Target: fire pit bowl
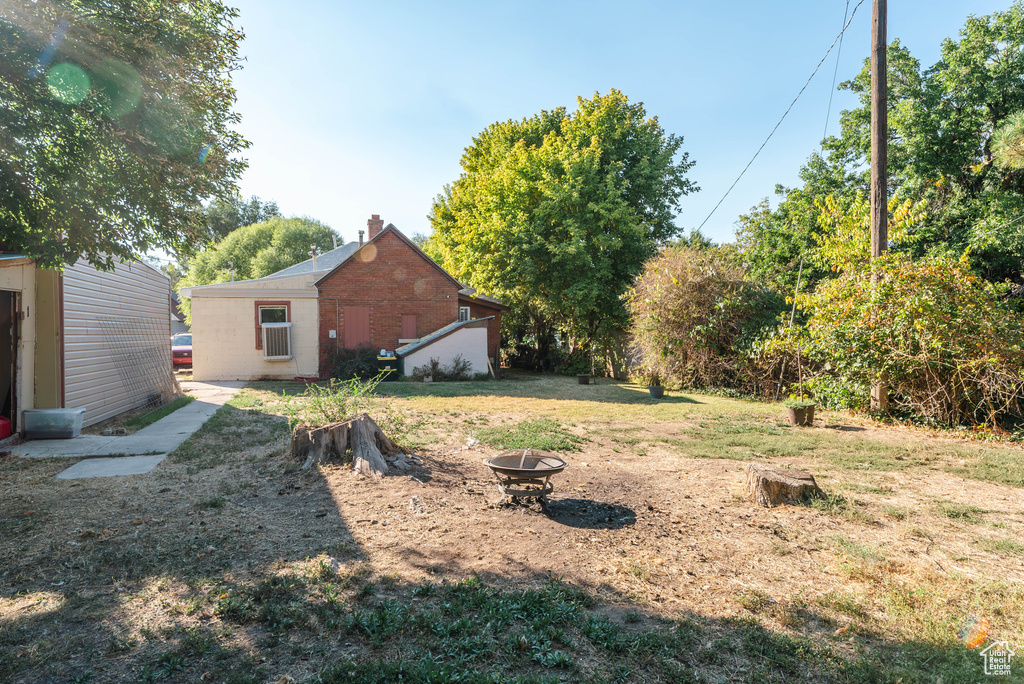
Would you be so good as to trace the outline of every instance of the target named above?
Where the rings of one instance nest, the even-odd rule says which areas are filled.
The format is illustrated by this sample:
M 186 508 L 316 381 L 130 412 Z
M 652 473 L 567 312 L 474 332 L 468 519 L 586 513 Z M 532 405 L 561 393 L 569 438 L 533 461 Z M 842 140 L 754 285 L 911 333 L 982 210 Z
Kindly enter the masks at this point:
M 498 489 L 503 495 L 515 498 L 524 497 L 540 498 L 542 504 L 545 496 L 553 491 L 553 486 L 550 482 L 550 477 L 563 471 L 569 465 L 565 460 L 550 452 L 531 449 L 524 449 L 506 452 L 485 460 L 484 464 L 491 469 L 498 481 Z

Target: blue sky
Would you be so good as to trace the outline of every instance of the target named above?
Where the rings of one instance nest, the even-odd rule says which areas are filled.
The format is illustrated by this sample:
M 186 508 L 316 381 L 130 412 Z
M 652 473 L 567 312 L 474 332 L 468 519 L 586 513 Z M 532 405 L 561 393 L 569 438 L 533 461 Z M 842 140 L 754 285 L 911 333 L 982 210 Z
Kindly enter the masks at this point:
M 240 184 L 241 194 L 276 200 L 285 214 L 308 215 L 326 222 L 350 241 L 374 212 L 408 234 L 429 233 L 428 212 L 432 198 L 459 175 L 460 154 L 476 134 L 495 121 L 520 118 L 560 106 L 575 108 L 576 96 L 618 89 L 658 118 L 667 132 L 685 137 L 684 147 L 696 164 L 690 175 L 702 190 L 683 199 L 683 212 L 675 221 L 685 232 L 703 221 L 774 126 L 841 29 L 846 0 L 699 2 L 622 2 L 559 0 L 544 2 L 352 2 L 232 0 L 242 14 L 244 69 L 235 74 L 242 133 L 250 140 L 249 168 Z M 821 140 L 836 61 L 834 51 L 761 155 L 703 229 L 718 242 L 732 241 L 737 217 L 773 191 L 776 183 L 795 185 L 799 167 Z M 956 36 L 969 14 L 983 15 L 1008 8 L 1008 0 L 898 0 L 889 3 L 889 39 L 899 38 L 926 67 L 936 62 L 942 39 Z M 869 51 L 871 0 L 864 0 L 844 38 L 837 81 L 854 77 Z M 850 93 L 836 92 L 828 131 L 837 131 L 839 111 L 856 105 Z

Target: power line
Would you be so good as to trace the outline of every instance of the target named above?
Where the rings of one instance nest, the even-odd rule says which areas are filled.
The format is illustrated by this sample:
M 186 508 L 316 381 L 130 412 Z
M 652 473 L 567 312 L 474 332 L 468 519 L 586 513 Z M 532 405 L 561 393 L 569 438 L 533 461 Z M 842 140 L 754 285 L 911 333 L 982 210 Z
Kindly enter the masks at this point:
M 859 0 L 848 21 L 820 61 L 812 73 L 775 126 L 733 183 L 697 229 L 699 231 L 717 210 L 734 188 L 759 155 L 789 113 L 829 55 L 831 51 L 842 38 L 846 30 L 852 22 L 858 8 L 863 4 L 864 0 Z
M 833 78 L 832 86 L 830 90 L 829 100 L 824 128 L 822 137 L 823 141 L 827 136 L 827 129 L 830 117 L 830 113 L 835 89 L 843 42 L 843 32 L 841 32 L 838 46 L 836 63 Z M 844 11 L 844 16 L 843 23 L 845 32 L 845 26 L 849 8 L 849 0 L 846 0 L 846 7 Z

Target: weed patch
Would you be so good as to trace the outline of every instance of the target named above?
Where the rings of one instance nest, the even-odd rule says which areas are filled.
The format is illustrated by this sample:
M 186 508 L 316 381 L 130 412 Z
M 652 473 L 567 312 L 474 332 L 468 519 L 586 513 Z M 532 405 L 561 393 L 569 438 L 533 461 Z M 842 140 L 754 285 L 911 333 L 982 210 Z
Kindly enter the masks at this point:
M 551 451 L 578 451 L 584 439 L 568 430 L 561 423 L 549 418 L 541 418 L 536 420 L 520 422 L 511 426 L 496 426 L 477 430 L 476 436 L 481 442 L 503 450 L 510 450 L 530 448 Z

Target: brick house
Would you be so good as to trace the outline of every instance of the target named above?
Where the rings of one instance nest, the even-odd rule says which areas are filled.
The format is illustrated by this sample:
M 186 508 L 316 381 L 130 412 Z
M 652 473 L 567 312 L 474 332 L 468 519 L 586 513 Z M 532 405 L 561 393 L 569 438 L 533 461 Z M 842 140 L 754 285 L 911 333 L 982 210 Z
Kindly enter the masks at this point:
M 492 298 L 479 296 L 453 278 L 393 225 L 385 226 L 377 214 L 368 221 L 367 239 L 352 242 L 261 279 L 187 288 L 181 294 L 192 298 L 193 359 L 194 377 L 198 380 L 304 376 L 324 377 L 331 352 L 364 346 L 398 352 L 400 357 L 407 348 L 419 358 L 434 351 L 437 357 L 459 353 L 473 363 L 473 372 L 488 372 L 488 362 L 496 369 L 500 346 L 500 316 L 508 308 Z M 289 336 L 286 353 L 279 349 L 270 356 L 260 343 L 267 332 Z

